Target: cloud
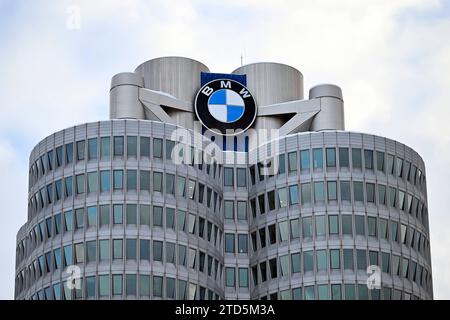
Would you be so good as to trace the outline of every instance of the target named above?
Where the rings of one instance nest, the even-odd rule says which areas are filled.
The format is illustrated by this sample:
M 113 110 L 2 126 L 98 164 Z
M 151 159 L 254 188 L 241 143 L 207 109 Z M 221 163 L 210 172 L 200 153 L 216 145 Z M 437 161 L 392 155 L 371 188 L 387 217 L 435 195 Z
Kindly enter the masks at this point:
M 4 6 L 0 12 L 0 39 L 2 43 L 0 54 L 0 97 L 0 168 L 9 178 L 0 180 L 2 203 L 10 203 L 9 212 L 21 212 L 10 219 L 8 239 L 0 250 L 13 250 L 15 235 L 9 237 L 13 224 L 21 225 L 25 220 L 28 164 L 26 160 L 32 146 L 49 134 L 74 124 L 105 119 L 108 115 L 108 92 L 110 79 L 115 73 L 132 70 L 143 61 L 159 56 L 172 55 L 188 56 L 203 62 L 214 72 L 230 72 L 240 65 L 241 53 L 245 63 L 264 61 L 282 62 L 298 68 L 305 77 L 305 98 L 309 88 L 319 83 L 336 83 L 343 88 L 347 129 L 383 135 L 406 143 L 422 155 L 427 165 L 428 189 L 435 297 L 450 298 L 450 279 L 445 275 L 450 259 L 446 248 L 450 243 L 446 228 L 450 225 L 445 199 L 450 175 L 450 128 L 447 124 L 450 112 L 446 101 L 450 101 L 450 44 L 443 39 L 450 39 L 450 16 L 443 2 L 435 0 L 305 1 L 234 0 L 223 2 L 202 1 L 80 0 L 54 2 L 43 0 L 35 2 L 18 1 Z M 80 7 L 81 29 L 72 31 L 66 27 L 68 16 L 66 9 L 72 4 Z M 0 266 L 5 283 L 12 283 L 12 260 Z M 0 289 L 0 296 L 12 297 L 11 286 Z M 10 181 L 14 184 L 15 193 L 11 196 Z

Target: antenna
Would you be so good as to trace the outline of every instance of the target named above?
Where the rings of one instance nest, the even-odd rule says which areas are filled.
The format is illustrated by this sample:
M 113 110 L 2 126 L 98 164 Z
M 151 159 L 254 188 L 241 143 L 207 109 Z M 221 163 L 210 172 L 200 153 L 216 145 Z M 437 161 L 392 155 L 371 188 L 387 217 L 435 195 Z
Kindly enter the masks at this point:
M 243 56 L 242 52 L 240 58 L 241 62 L 241 66 L 243 66 Z

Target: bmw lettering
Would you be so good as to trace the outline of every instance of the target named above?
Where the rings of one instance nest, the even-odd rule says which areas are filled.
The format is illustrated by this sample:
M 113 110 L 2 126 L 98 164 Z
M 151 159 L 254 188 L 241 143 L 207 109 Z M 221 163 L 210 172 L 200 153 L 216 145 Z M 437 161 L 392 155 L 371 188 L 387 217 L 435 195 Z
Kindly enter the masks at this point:
M 255 100 L 247 88 L 239 82 L 228 79 L 218 79 L 210 82 L 201 87 L 196 96 L 194 104 L 196 114 L 201 123 L 208 129 L 212 131 L 217 131 L 224 135 L 235 135 L 248 129 L 253 123 L 256 117 L 257 110 Z

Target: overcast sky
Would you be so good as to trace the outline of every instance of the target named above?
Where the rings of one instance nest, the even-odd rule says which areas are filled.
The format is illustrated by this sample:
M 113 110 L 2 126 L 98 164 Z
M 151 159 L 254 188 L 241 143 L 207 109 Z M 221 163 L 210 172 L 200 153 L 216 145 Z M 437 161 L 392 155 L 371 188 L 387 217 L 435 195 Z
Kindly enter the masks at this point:
M 448 271 L 450 260 L 450 216 L 448 200 L 450 189 L 450 1 L 427 0 L 271 1 L 262 0 L 192 1 L 96 0 L 48 1 L 0 0 L 0 223 L 0 298 L 12 300 L 14 288 L 15 235 L 18 229 L 26 221 L 28 160 L 30 150 L 42 139 L 56 131 L 80 123 L 108 119 L 110 78 L 116 73 L 133 70 L 139 64 L 155 57 L 173 55 L 194 58 L 206 64 L 212 72 L 229 73 L 240 65 L 241 53 L 244 64 L 262 61 L 282 62 L 298 68 L 304 74 L 305 92 L 318 83 L 334 83 L 342 87 L 345 103 L 346 129 L 385 136 L 407 144 L 422 156 L 426 165 L 434 290 L 435 298 L 450 299 L 450 277 Z M 79 9 L 81 18 L 79 28 L 69 14 Z

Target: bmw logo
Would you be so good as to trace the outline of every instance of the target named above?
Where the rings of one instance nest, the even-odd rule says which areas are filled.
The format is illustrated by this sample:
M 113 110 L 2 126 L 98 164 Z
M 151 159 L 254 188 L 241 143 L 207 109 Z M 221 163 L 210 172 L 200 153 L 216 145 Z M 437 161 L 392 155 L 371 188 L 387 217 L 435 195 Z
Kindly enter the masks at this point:
M 228 79 L 219 79 L 206 83 L 198 92 L 195 99 L 194 106 L 196 114 L 201 123 L 208 129 L 213 131 L 217 130 L 224 135 L 235 135 L 241 133 L 249 128 L 253 123 L 256 117 L 256 104 L 253 97 L 247 88 L 239 82 Z

